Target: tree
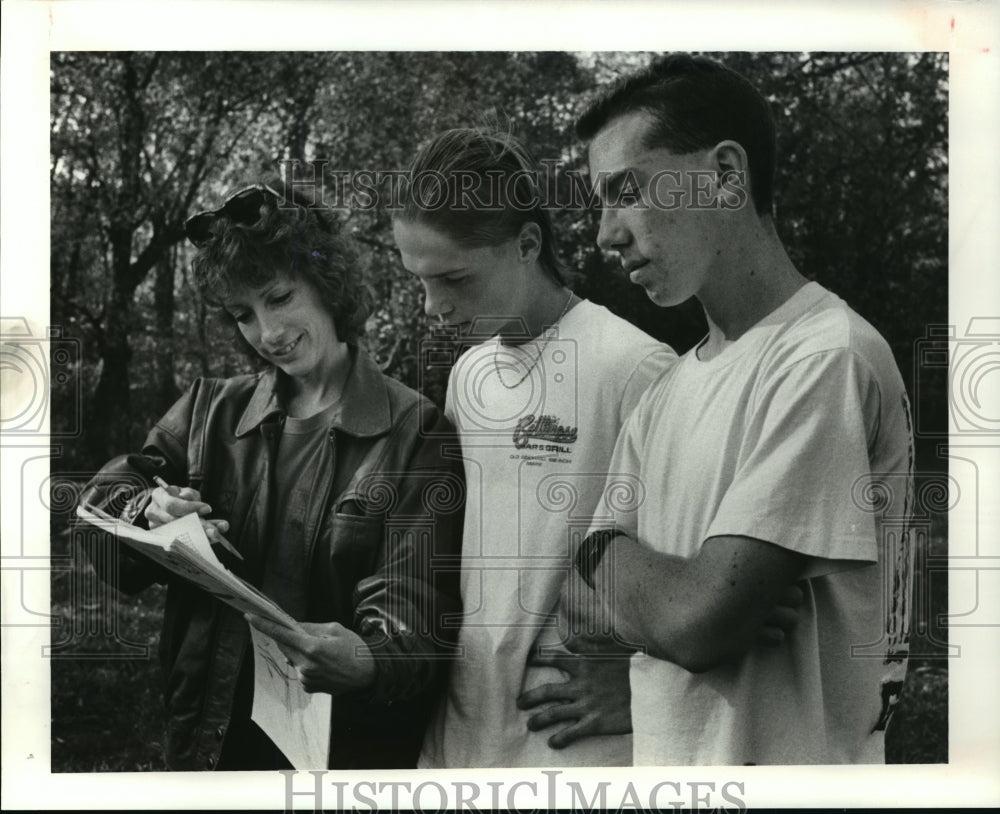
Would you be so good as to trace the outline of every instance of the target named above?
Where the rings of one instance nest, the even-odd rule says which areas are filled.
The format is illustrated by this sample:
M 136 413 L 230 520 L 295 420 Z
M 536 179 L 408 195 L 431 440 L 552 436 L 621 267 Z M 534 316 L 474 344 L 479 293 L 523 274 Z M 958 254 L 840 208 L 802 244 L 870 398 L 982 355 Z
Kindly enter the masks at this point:
M 132 336 L 136 333 L 136 294 L 152 270 L 157 269 L 157 322 L 162 331 L 172 322 L 173 262 L 168 250 L 183 238 L 183 223 L 210 173 L 228 165 L 236 148 L 272 104 L 242 54 L 147 54 L 120 52 L 112 54 L 57 53 L 52 56 L 52 167 L 53 207 L 52 274 L 55 314 L 73 324 L 82 324 L 100 359 L 97 382 L 84 410 L 88 449 L 96 461 L 130 446 Z M 159 389 L 172 391 L 163 375 Z M 161 338 L 169 350 L 170 335 Z
M 87 446 L 92 464 L 135 444 L 151 420 L 165 410 L 177 384 L 199 375 L 230 375 L 248 368 L 231 353 L 231 336 L 196 294 L 187 271 L 192 253 L 180 230 L 191 210 L 216 204 L 234 186 L 276 174 L 281 159 L 296 159 L 298 180 L 311 178 L 315 159 L 325 200 L 337 208 L 344 228 L 356 238 L 375 300 L 367 344 L 388 373 L 442 401 L 445 382 L 441 367 L 429 375 L 421 351 L 427 333 L 419 284 L 401 268 L 392 239 L 385 183 L 376 202 L 357 194 L 358 173 L 386 173 L 403 169 L 422 143 L 445 128 L 481 123 L 488 112 L 500 113 L 547 167 L 558 200 L 567 200 L 573 173 L 584 173 L 586 153 L 573 134 L 574 118 L 600 85 L 649 61 L 648 54 L 347 52 L 343 53 L 65 53 L 52 56 L 52 317 L 86 342 L 81 374 L 95 384 L 88 394 Z M 912 344 L 927 324 L 946 321 L 947 167 L 947 58 L 941 54 L 716 53 L 751 78 L 772 102 L 778 123 L 777 224 L 802 272 L 843 296 L 889 339 L 905 376 L 912 370 Z M 598 212 L 573 204 L 553 213 L 557 239 L 573 288 L 683 351 L 706 329 L 701 309 L 693 302 L 665 311 L 654 306 L 595 245 Z M 130 377 L 133 358 L 153 376 Z M 944 419 L 943 383 L 939 421 Z

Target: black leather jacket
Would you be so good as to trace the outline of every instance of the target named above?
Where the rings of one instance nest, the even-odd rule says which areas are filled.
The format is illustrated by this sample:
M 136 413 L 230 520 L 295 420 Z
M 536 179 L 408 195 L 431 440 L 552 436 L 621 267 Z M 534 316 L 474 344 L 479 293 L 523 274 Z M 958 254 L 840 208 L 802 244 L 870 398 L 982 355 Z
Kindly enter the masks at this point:
M 383 374 L 365 352 L 352 348 L 353 362 L 338 415 L 331 422 L 325 454 L 320 456 L 305 522 L 308 563 L 308 622 L 339 622 L 360 634 L 376 657 L 377 679 L 371 690 L 334 697 L 330 768 L 413 767 L 433 698 L 443 682 L 455 625 L 442 624 L 442 616 L 459 612 L 457 577 L 464 495 L 457 443 L 446 420 L 431 402 Z M 139 524 L 155 473 L 171 484 L 191 484 L 230 526 L 227 537 L 246 559 L 232 570 L 258 586 L 263 572 L 272 499 L 271 469 L 284 415 L 280 397 L 282 373 L 271 372 L 222 380 L 198 379 L 149 433 L 141 455 L 122 456 L 111 461 L 84 491 L 84 499 Z M 101 575 L 125 592 L 137 592 L 155 581 L 169 583 L 160 647 L 167 715 L 166 760 L 172 770 L 214 768 L 230 718 L 238 670 L 249 643 L 248 625 L 236 611 L 147 559 L 90 528 L 80 539 Z

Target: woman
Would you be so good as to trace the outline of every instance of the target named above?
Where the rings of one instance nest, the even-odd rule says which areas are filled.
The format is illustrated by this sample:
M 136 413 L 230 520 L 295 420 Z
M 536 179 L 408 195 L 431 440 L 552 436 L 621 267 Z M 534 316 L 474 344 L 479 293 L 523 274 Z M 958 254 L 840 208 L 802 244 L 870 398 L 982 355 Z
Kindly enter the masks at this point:
M 185 232 L 199 250 L 192 267 L 201 292 L 234 324 L 240 341 L 267 365 L 262 373 L 222 380 L 198 379 L 149 433 L 141 455 L 122 456 L 107 465 L 83 499 L 116 510 L 131 521 L 155 526 L 197 511 L 212 541 L 226 535 L 242 559 L 222 554 L 235 573 L 260 588 L 305 627 L 306 634 L 283 635 L 258 619 L 253 623 L 277 639 L 308 690 L 333 694 L 331 769 L 414 766 L 430 700 L 440 683 L 440 654 L 448 640 L 440 625 L 441 614 L 457 610 L 456 590 L 433 568 L 456 552 L 462 519 L 462 479 L 441 456 L 451 428 L 429 401 L 387 377 L 356 344 L 367 312 L 354 254 L 327 214 L 289 201 L 269 186 L 255 185 L 232 195 L 221 207 L 189 218 Z M 119 587 L 134 592 L 157 580 L 169 583 L 160 652 L 166 679 L 167 763 L 170 769 L 264 769 L 288 765 L 251 720 L 253 662 L 246 620 L 229 607 L 122 546 Z M 125 507 L 112 484 L 137 478 L 146 486 Z

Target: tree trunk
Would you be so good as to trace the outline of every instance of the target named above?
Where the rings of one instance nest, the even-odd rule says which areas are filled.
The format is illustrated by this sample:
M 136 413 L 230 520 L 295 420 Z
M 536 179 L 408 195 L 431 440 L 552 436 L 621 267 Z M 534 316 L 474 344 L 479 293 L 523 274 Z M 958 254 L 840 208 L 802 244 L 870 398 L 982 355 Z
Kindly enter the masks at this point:
M 134 221 L 138 199 L 142 137 L 145 121 L 140 99 L 134 54 L 124 52 L 118 55 L 122 67 L 122 88 L 124 103 L 121 108 L 121 128 L 117 147 L 121 186 L 115 197 L 110 214 L 111 292 L 107 302 L 101 372 L 88 413 L 87 431 L 89 448 L 95 460 L 102 461 L 130 449 L 130 426 L 131 422 L 129 366 L 131 351 L 129 340 L 134 304 L 134 292 L 142 277 L 132 271 L 132 250 L 135 228 Z
M 105 328 L 101 372 L 88 413 L 86 432 L 92 460 L 102 462 L 131 448 L 129 435 L 130 423 L 129 363 L 132 356 L 127 336 L 132 315 L 132 290 L 123 290 L 116 287 L 112 294 L 108 311 L 110 315 Z
M 174 289 L 174 271 L 175 251 L 165 250 L 157 265 L 154 286 L 155 332 L 154 340 L 156 361 L 155 368 L 156 374 L 155 390 L 158 402 L 165 408 L 176 400 L 179 394 L 174 377 L 174 356 L 175 346 L 173 326 L 175 308 Z

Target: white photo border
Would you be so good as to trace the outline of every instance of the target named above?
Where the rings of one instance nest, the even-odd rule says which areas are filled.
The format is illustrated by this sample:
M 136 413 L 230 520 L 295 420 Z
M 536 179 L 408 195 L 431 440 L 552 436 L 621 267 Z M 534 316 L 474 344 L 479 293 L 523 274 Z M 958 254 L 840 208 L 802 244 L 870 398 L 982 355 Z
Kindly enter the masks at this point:
M 50 51 L 67 50 L 755 50 L 947 51 L 950 55 L 949 320 L 961 333 L 975 316 L 1000 319 L 1000 165 L 996 148 L 1000 118 L 1000 3 L 845 3 L 834 8 L 816 1 L 759 3 L 631 2 L 530 3 L 526 2 L 282 2 L 46 2 L 7 0 L 2 5 L 2 126 L 0 306 L 3 315 L 25 315 L 36 332 L 48 326 L 48 275 L 23 271 L 49 268 L 48 113 Z M 946 765 L 855 767 L 765 767 L 566 770 L 555 778 L 536 770 L 400 772 L 391 779 L 416 784 L 438 783 L 450 792 L 457 781 L 479 785 L 478 807 L 490 807 L 490 784 L 500 782 L 500 804 L 519 780 L 537 786 L 522 785 L 513 799 L 521 807 L 569 806 L 565 782 L 573 780 L 592 790 L 596 779 L 608 781 L 607 802 L 629 801 L 628 786 L 640 793 L 658 783 L 742 784 L 729 790 L 749 807 L 960 806 L 998 804 L 1000 793 L 995 767 L 1000 764 L 1000 551 L 984 551 L 978 586 L 982 626 L 953 627 L 949 635 L 963 655 L 950 663 L 950 762 Z M 285 808 L 289 781 L 279 773 L 214 774 L 210 773 L 50 774 L 49 662 L 41 657 L 47 628 L 3 626 L 3 808 L 181 808 Z M 46 516 L 18 517 L 2 512 L 4 622 L 21 606 L 21 571 L 8 567 L 24 538 L 47 539 Z M 324 806 L 335 807 L 337 783 L 348 793 L 363 787 L 363 795 L 343 798 L 346 805 L 367 807 L 366 796 L 388 807 L 390 789 L 355 785 L 386 782 L 387 772 L 332 773 L 322 778 Z M 996 506 L 985 506 L 976 516 L 952 515 L 949 532 L 953 541 L 969 535 L 982 541 L 999 540 Z M 979 473 L 989 479 L 979 495 L 998 494 L 999 446 L 980 448 Z M 295 808 L 314 809 L 313 778 L 303 772 L 294 778 Z M 48 575 L 29 580 L 33 607 L 48 608 Z M 9 455 L 2 457 L 0 476 L 5 485 L 20 482 Z M 952 607 L 964 608 L 960 592 L 968 583 L 950 578 Z M 550 802 L 543 797 L 553 779 L 563 795 Z M 438 806 L 438 797 L 428 791 L 424 804 Z

